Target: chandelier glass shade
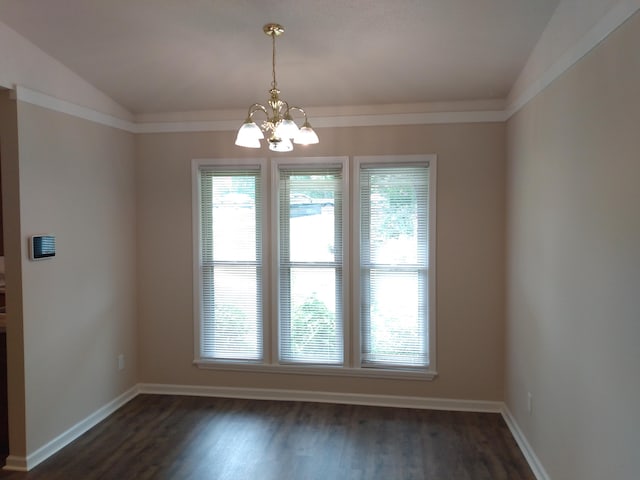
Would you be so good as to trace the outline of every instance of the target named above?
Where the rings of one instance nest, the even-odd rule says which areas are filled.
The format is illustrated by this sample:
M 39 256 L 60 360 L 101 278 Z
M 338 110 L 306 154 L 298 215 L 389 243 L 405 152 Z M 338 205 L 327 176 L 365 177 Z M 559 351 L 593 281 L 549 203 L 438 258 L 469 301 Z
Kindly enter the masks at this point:
M 251 148 L 260 148 L 260 141 L 266 137 L 270 150 L 278 152 L 287 152 L 293 150 L 293 143 L 302 145 L 317 144 L 319 140 L 317 135 L 309 123 L 305 110 L 301 107 L 291 106 L 284 100 L 280 98 L 280 91 L 277 87 L 275 62 L 276 56 L 276 38 L 284 32 L 284 28 L 277 24 L 268 24 L 263 27 L 264 33 L 272 37 L 272 79 L 269 99 L 266 106 L 256 103 L 249 107 L 247 118 L 238 131 L 235 144 L 242 147 Z M 260 127 L 256 124 L 252 116 L 258 112 L 263 112 L 267 116 Z M 304 121 L 301 127 L 296 124 L 291 115 L 296 112 L 302 114 Z

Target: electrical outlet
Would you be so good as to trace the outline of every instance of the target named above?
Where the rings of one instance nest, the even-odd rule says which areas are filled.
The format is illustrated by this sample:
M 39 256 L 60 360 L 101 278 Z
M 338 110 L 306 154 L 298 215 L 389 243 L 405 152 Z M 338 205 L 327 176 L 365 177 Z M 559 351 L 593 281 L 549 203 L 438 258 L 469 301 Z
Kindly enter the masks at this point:
M 531 392 L 528 392 L 527 395 L 527 411 L 530 415 L 532 413 L 532 409 L 533 405 L 532 404 L 533 400 L 533 396 Z
M 124 354 L 120 353 L 117 358 L 118 366 L 118 370 L 121 371 L 125 368 L 125 358 Z

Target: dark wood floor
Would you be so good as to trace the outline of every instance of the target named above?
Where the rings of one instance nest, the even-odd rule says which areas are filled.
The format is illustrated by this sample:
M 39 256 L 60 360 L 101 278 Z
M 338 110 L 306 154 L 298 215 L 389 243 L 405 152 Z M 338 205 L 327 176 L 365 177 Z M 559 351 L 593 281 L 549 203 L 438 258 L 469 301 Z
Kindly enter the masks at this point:
M 28 473 L 2 472 L 0 478 L 14 480 L 156 479 L 295 480 L 327 479 L 396 480 L 403 479 L 456 480 L 536 480 L 499 414 L 452 412 L 325 404 L 149 395 L 140 395 L 64 449 Z

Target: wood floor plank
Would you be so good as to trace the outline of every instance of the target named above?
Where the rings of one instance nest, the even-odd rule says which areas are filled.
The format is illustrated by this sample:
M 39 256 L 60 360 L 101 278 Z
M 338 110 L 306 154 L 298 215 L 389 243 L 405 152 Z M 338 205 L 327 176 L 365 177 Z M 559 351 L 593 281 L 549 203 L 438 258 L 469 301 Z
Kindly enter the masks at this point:
M 88 479 L 121 480 L 135 479 L 186 480 L 316 480 L 337 479 L 360 480 L 536 480 L 503 420 L 499 414 L 437 411 L 313 403 L 150 395 L 140 395 L 68 446 L 28 473 L 0 471 L 0 480 L 84 480 Z

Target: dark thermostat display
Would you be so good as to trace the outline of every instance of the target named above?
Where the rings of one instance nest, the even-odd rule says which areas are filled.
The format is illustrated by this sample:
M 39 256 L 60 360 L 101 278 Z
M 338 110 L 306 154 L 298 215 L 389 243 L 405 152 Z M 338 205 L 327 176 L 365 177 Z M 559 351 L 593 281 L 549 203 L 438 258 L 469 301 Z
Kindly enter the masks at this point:
M 55 256 L 55 237 L 51 235 L 35 235 L 30 237 L 30 255 L 32 260 L 46 259 Z

